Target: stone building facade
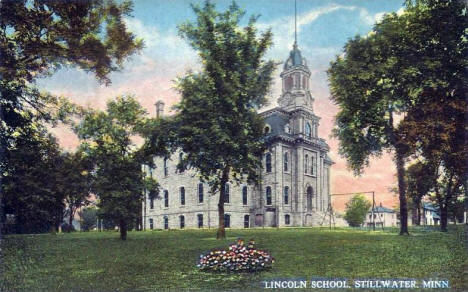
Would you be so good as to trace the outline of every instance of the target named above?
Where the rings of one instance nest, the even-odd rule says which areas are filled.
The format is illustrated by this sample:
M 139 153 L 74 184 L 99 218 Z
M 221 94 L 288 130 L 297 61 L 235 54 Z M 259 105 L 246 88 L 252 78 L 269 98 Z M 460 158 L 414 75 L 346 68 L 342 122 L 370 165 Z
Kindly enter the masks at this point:
M 225 217 L 226 227 L 239 228 L 263 227 L 312 226 L 321 224 L 330 200 L 330 170 L 333 163 L 327 154 L 330 148 L 324 139 L 318 137 L 319 117 L 313 113 L 313 98 L 310 92 L 310 71 L 295 42 L 289 57 L 285 63 L 281 74 L 282 84 L 282 93 L 278 100 L 278 107 L 261 113 L 265 121 L 265 131 L 270 145 L 263 157 L 263 168 L 261 172 L 261 183 L 257 186 L 244 184 L 227 186 L 228 196 L 225 206 Z M 197 173 L 191 169 L 179 173 L 176 166 L 181 153 L 176 153 L 168 159 L 159 157 L 155 158 L 156 169 L 144 168 L 146 173 L 157 179 L 161 186 L 161 193 L 155 198 L 146 195 L 143 205 L 143 229 L 217 228 L 218 223 L 217 203 L 219 194 L 210 194 L 208 185 L 200 182 Z M 162 103 L 157 103 L 157 114 L 162 113 Z

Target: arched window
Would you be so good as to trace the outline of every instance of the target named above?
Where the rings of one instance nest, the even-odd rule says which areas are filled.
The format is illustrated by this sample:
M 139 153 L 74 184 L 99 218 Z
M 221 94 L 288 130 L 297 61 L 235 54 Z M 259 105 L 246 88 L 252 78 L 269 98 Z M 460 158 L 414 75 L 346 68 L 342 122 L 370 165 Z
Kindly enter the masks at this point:
M 197 216 L 198 224 L 198 228 L 202 228 L 203 226 L 203 214 L 198 214 Z
M 291 90 L 291 89 L 293 85 L 293 80 L 291 75 L 290 74 L 287 78 L 286 76 L 286 89 L 287 91 Z
M 247 205 L 248 203 L 248 190 L 247 186 L 243 186 L 242 191 L 242 199 L 243 205 Z
M 154 209 L 154 195 L 150 194 L 147 196 L 149 196 L 150 204 L 150 209 Z
M 305 126 L 305 136 L 310 139 L 311 137 L 311 127 L 308 121 Z
M 266 125 L 264 128 L 264 134 L 268 134 L 272 131 L 271 130 L 270 126 Z
M 308 154 L 306 154 L 304 160 L 304 170 L 307 175 L 309 168 L 309 158 Z
M 271 158 L 271 153 L 267 153 L 265 156 L 265 164 L 266 172 L 270 172 L 272 171 Z
M 250 224 L 250 216 L 248 215 L 244 215 L 244 228 L 249 228 Z
M 180 229 L 183 229 L 185 226 L 185 218 L 182 214 L 180 217 L 179 215 L 180 223 Z
M 290 216 L 291 215 L 287 214 L 285 216 L 285 225 L 290 225 Z
M 304 75 L 302 79 L 303 79 L 302 89 L 303 87 L 303 89 L 307 89 L 307 77 Z
M 315 166 L 314 168 L 315 164 L 315 160 L 313 155 L 311 156 L 311 160 L 310 173 L 313 175 L 315 175 Z
M 300 73 L 294 73 L 294 77 L 295 81 L 294 79 L 295 83 L 294 81 L 295 85 L 294 83 L 295 86 L 293 86 L 297 89 L 301 88 L 300 87 L 301 82 L 300 81 Z
M 168 174 L 168 167 L 167 158 L 164 158 L 163 162 L 163 166 L 164 176 L 167 176 Z
M 286 124 L 284 129 L 285 133 L 286 133 L 290 134 L 291 132 L 291 128 L 289 124 Z
M 199 203 L 203 203 L 204 199 L 204 192 L 203 183 L 199 183 L 198 186 L 198 197 Z
M 228 214 L 224 214 L 224 224 L 226 228 L 230 228 L 230 217 L 232 217 Z
M 284 155 L 283 159 L 284 167 L 284 171 L 286 172 L 290 171 L 288 170 L 289 168 L 289 156 L 288 152 L 285 152 Z
M 284 204 L 287 205 L 289 204 L 289 188 L 290 187 L 286 186 L 284 188 Z
M 224 202 L 226 203 L 230 203 L 230 186 L 227 182 L 225 185 L 225 198 Z
M 164 190 L 164 207 L 167 207 L 165 208 L 169 207 L 169 195 L 168 190 Z
M 272 203 L 272 199 L 271 188 L 272 187 L 268 186 L 266 188 L 266 205 L 271 205 Z
M 183 159 L 183 154 L 181 151 L 179 154 L 179 159 L 180 173 L 184 172 Z
M 186 188 L 182 187 L 180 189 L 180 201 L 181 205 L 185 205 L 185 189 Z
M 313 190 L 311 186 L 307 187 L 307 210 L 310 211 L 312 210 L 312 204 Z
M 167 216 L 164 216 L 163 223 L 164 221 L 164 229 L 169 229 L 169 221 Z

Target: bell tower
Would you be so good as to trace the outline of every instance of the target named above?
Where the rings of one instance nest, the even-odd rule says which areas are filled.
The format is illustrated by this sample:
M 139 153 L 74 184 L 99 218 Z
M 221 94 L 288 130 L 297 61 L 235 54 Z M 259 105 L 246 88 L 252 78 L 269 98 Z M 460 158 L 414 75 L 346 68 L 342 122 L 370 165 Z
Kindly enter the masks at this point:
M 311 73 L 307 65 L 306 59 L 302 57 L 301 52 L 298 48 L 297 41 L 297 5 L 295 5 L 295 39 L 293 47 L 288 58 L 284 64 L 283 70 L 280 76 L 282 80 L 282 93 L 278 101 L 279 106 L 287 110 L 291 110 L 300 107 L 305 107 L 311 111 L 313 111 L 313 99 L 310 93 L 309 85 L 309 81 Z

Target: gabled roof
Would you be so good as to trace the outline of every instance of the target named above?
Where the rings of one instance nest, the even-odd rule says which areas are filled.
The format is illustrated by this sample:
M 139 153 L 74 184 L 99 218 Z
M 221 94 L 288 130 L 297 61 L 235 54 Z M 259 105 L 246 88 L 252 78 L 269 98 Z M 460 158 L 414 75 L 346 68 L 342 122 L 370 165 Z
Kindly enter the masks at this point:
M 439 208 L 432 203 L 430 202 L 426 202 L 428 201 L 424 202 L 423 200 L 422 205 L 423 209 L 435 212 L 438 212 L 439 210 Z
M 381 206 L 378 206 L 374 208 L 374 213 L 395 213 L 395 211 L 391 209 Z M 370 210 L 369 213 L 371 212 Z

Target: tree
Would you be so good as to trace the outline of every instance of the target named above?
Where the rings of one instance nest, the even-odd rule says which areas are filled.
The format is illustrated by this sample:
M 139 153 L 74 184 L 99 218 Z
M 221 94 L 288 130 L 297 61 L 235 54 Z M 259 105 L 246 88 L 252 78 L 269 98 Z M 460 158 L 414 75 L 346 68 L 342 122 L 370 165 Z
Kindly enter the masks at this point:
M 75 130 L 82 141 L 81 149 L 90 156 L 95 165 L 92 190 L 97 196 L 99 200 L 97 205 L 99 209 L 100 218 L 111 220 L 118 224 L 120 231 L 120 239 L 126 240 L 128 225 L 138 218 L 141 207 L 144 189 L 149 182 L 154 188 L 154 181 L 149 178 L 145 179 L 141 165 L 144 161 L 139 156 L 138 148 L 131 139 L 140 134 L 145 125 L 146 119 L 144 118 L 145 112 L 137 101 L 129 96 L 123 96 L 108 102 L 106 112 L 90 111 Z
M 371 207 L 371 203 L 361 194 L 359 194 L 352 197 L 350 201 L 346 203 L 346 209 L 344 218 L 348 223 L 352 227 L 359 227 L 364 223 L 365 219 L 367 213 Z
M 61 170 L 64 181 L 62 182 L 66 187 L 65 203 L 67 207 L 68 222 L 68 226 L 72 226 L 73 219 L 77 209 L 81 207 L 89 204 L 89 197 L 91 193 L 91 186 L 92 178 L 91 173 L 93 166 L 92 161 L 81 150 L 74 153 L 63 153 L 63 162 Z
M 463 188 L 466 193 L 466 183 L 468 168 L 466 161 L 468 160 L 468 146 L 465 126 L 468 113 L 468 105 L 461 95 L 435 102 L 434 99 L 440 95 L 432 95 L 426 96 L 426 101 L 417 108 L 412 111 L 410 116 L 405 119 L 405 136 L 414 150 L 414 155 L 420 157 L 426 166 L 424 172 L 426 177 L 430 178 L 430 183 L 435 194 L 436 202 L 440 210 L 441 226 L 441 231 L 447 231 L 448 215 L 457 204 L 458 199 L 463 195 Z
M 339 57 L 332 63 L 328 73 L 331 86 L 332 98 L 340 108 L 338 115 L 334 135 L 340 139 L 340 153 L 346 157 L 351 168 L 359 175 L 371 156 L 379 156 L 386 149 L 394 152 L 397 171 L 401 220 L 400 234 L 408 234 L 407 223 L 407 209 L 405 171 L 405 160 L 411 151 L 405 132 L 405 120 L 410 118 L 413 111 L 421 106 L 428 92 L 437 92 L 438 101 L 444 101 L 454 94 L 458 95 L 466 91 L 466 82 L 463 78 L 466 66 L 466 7 L 462 1 L 442 1 L 423 0 L 419 1 L 407 1 L 405 11 L 400 15 L 394 13 L 386 15 L 381 22 L 376 24 L 373 31 L 363 38 L 358 36 L 348 42 L 345 47 L 344 57 Z
M 434 177 L 434 171 L 431 166 L 425 163 L 419 161 L 413 164 L 408 167 L 406 172 L 406 176 L 408 187 L 407 193 L 413 204 L 416 214 L 414 224 L 416 225 L 420 225 L 421 219 L 421 202 L 423 197 L 426 196 L 433 187 Z
M 2 192 L 4 213 L 1 219 L 4 223 L 6 214 L 14 216 L 14 227 L 12 231 L 18 233 L 37 233 L 57 230 L 63 219 L 65 187 L 61 182 L 63 177 L 61 170 L 63 159 L 56 141 L 42 126 L 33 123 L 30 126 L 15 130 L 16 139 L 15 148 L 5 154 L 12 165 L 2 173 L 3 178 L 1 188 Z
M 244 13 L 234 2 L 226 12 L 217 12 L 214 5 L 207 0 L 203 7 L 192 6 L 197 18 L 195 22 L 189 22 L 179 26 L 179 32 L 199 54 L 202 61 L 202 70 L 199 74 L 191 72 L 178 80 L 177 86 L 183 98 L 177 108 L 178 112 L 175 121 L 178 131 L 177 142 L 184 155 L 179 168 L 193 167 L 199 172 L 201 179 L 209 183 L 213 194 L 219 191 L 218 214 L 219 218 L 218 239 L 225 238 L 224 208 L 226 183 L 244 181 L 259 182 L 258 171 L 261 167 L 261 157 L 265 148 L 262 134 L 263 122 L 255 110 L 266 103 L 265 96 L 270 87 L 272 73 L 276 65 L 271 61 L 264 61 L 263 57 L 271 44 L 272 35 L 269 29 L 258 37 L 255 25 L 257 17 L 251 17 L 246 27 L 240 29 L 239 22 Z
M 80 213 L 81 219 L 82 217 L 81 226 L 81 230 L 83 231 L 87 231 L 92 230 L 95 226 L 96 228 L 97 216 L 97 209 L 94 207 L 88 207 L 83 209 Z
M 130 1 L 99 0 L 75 1 L 7 0 L 1 2 L 0 9 L 0 150 L 2 176 L 14 163 L 8 160 L 11 155 L 7 153 L 17 148 L 17 144 L 25 141 L 18 142 L 17 129 L 32 127 L 40 120 L 47 121 L 54 119 L 65 119 L 66 114 L 76 111 L 66 99 L 56 97 L 41 91 L 33 85 L 36 78 L 50 75 L 63 66 L 76 66 L 86 71 L 93 72 L 102 83 L 109 84 L 109 73 L 122 67 L 123 61 L 129 56 L 142 48 L 143 42 L 137 39 L 125 26 L 124 17 L 129 15 L 133 9 Z

